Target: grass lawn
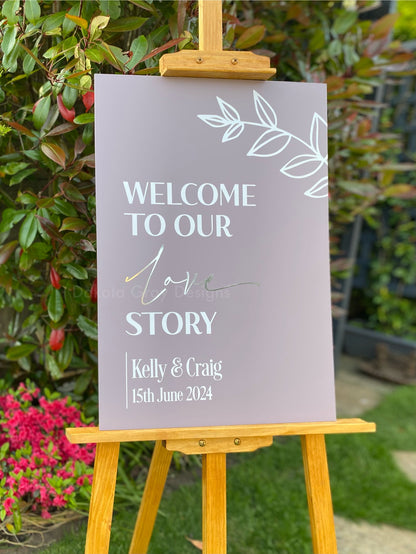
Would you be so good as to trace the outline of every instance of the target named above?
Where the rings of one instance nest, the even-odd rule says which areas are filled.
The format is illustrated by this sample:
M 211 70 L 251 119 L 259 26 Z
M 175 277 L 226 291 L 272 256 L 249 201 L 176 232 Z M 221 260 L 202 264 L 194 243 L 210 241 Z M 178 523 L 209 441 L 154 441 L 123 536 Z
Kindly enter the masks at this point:
M 333 499 L 335 513 L 355 520 L 362 519 L 372 523 L 385 523 L 416 531 L 416 484 L 412 484 L 397 467 L 391 454 L 392 450 L 416 450 L 416 387 L 399 387 L 376 408 L 366 413 L 363 418 L 377 423 L 377 434 L 327 435 L 327 447 Z M 227 475 L 228 547 L 229 554 L 312 554 L 307 503 L 305 491 L 300 441 L 297 437 L 276 440 L 273 446 L 253 453 L 230 456 L 231 463 Z M 185 538 L 201 539 L 201 484 L 199 478 L 193 484 L 183 486 L 164 496 L 149 550 L 150 554 L 194 554 L 199 551 Z M 136 515 L 134 508 L 114 516 L 110 554 L 127 553 L 131 535 Z M 46 554 L 81 554 L 84 548 L 85 526 L 74 535 L 70 535 L 42 552 Z

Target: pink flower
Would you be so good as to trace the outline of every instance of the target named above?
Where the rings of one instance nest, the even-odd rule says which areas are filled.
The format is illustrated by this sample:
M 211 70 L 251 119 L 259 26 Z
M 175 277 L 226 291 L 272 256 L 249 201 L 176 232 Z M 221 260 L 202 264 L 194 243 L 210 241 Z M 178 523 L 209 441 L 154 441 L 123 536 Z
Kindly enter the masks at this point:
M 15 501 L 15 498 L 9 497 L 3 502 L 3 506 L 6 511 L 6 513 L 8 516 L 12 514 L 12 512 L 11 508 Z

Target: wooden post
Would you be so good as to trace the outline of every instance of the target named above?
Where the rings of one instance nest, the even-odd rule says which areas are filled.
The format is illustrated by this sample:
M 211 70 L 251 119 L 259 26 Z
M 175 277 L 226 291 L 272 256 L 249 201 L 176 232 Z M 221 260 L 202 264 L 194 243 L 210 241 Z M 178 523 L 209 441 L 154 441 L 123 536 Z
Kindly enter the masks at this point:
M 227 548 L 226 515 L 226 453 L 216 453 L 214 454 L 203 454 L 202 459 L 202 532 L 203 554 L 226 554 Z
M 116 442 L 113 443 L 99 443 L 97 444 L 91 497 L 85 549 L 85 554 L 90 554 L 107 553 L 109 546 L 112 520 L 114 499 L 120 443 Z
M 314 554 L 337 554 L 337 549 L 331 493 L 326 451 L 325 442 L 325 437 L 322 433 L 315 435 L 305 435 L 301 436 L 302 451 L 307 495 L 312 536 L 313 550 Z
M 157 441 L 155 447 L 142 499 L 140 506 L 132 539 L 129 550 L 129 554 L 146 554 L 153 530 L 154 525 L 159 507 L 165 484 L 173 453 L 173 452 L 166 450 L 161 441 Z
M 222 51 L 223 46 L 222 41 L 222 0 L 199 0 L 199 50 L 204 51 Z

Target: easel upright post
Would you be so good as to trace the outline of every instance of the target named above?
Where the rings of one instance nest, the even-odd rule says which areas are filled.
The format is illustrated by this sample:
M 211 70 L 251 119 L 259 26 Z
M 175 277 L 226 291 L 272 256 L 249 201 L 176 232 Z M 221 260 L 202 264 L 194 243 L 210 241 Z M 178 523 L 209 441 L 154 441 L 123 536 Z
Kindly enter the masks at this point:
M 222 51 L 222 0 L 213 0 L 209 1 L 205 0 L 199 0 L 199 50 L 204 51 Z

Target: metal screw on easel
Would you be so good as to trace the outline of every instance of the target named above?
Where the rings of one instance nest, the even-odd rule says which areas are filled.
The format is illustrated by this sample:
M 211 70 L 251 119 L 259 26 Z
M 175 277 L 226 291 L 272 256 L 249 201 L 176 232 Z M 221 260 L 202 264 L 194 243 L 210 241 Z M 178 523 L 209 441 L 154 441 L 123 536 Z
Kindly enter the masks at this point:
M 234 444 L 237 446 L 239 446 L 241 443 L 241 439 L 239 438 L 235 438 L 234 440 Z
M 201 447 L 205 447 L 206 445 L 206 441 L 202 439 L 200 440 L 199 441 L 199 446 Z

